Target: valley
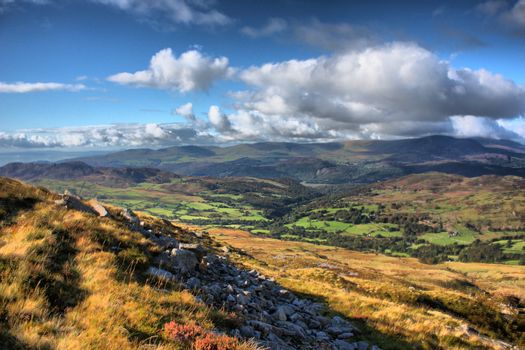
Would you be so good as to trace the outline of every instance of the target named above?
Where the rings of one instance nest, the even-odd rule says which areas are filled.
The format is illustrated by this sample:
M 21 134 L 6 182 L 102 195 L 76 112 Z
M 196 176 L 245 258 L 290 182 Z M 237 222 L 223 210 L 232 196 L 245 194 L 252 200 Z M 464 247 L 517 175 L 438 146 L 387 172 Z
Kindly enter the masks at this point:
M 61 193 L 67 191 L 90 198 L 144 212 L 167 219 L 210 227 L 240 228 L 262 236 L 332 245 L 362 251 L 373 251 L 395 256 L 414 256 L 427 263 L 450 261 L 500 262 L 510 264 L 523 264 L 525 260 L 525 192 L 525 179 L 518 177 L 483 176 L 471 178 L 439 173 L 416 174 L 373 184 L 306 187 L 292 179 L 265 179 L 250 177 L 223 177 L 219 178 L 178 176 L 149 168 L 93 168 L 84 175 L 63 170 L 71 167 L 82 169 L 77 163 L 62 163 L 49 166 L 46 171 L 29 171 L 30 164 L 24 166 L 25 174 L 34 174 L 28 180 Z M 8 166 L 0 169 L 0 174 L 16 177 L 16 173 Z

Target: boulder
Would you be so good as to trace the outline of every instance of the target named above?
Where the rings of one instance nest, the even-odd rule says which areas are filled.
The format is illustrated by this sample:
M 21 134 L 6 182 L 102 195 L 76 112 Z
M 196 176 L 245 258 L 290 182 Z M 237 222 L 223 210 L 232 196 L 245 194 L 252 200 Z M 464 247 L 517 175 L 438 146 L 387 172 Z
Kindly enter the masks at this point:
M 275 313 L 274 316 L 277 320 L 284 321 L 288 320 L 287 319 L 287 317 L 283 307 L 279 307 Z
M 108 212 L 105 207 L 101 204 L 95 199 L 93 199 L 88 202 L 88 203 L 95 212 L 101 217 L 106 217 L 108 216 Z
M 183 274 L 190 274 L 194 272 L 198 263 L 196 255 L 192 252 L 188 250 L 180 249 L 173 249 L 171 253 L 174 259 L 173 260 L 175 265 L 174 267 L 179 270 Z
M 72 195 L 67 194 L 63 195 L 61 199 L 55 201 L 56 204 L 65 206 L 67 209 L 71 209 L 91 214 L 96 214 L 96 213 L 91 207 L 87 205 L 82 202 L 81 198 L 73 195 Z
M 242 326 L 240 329 L 240 333 L 243 337 L 247 338 L 251 338 L 255 337 L 255 333 L 253 328 L 249 326 Z
M 165 280 L 169 280 L 176 279 L 174 275 L 168 271 L 158 268 L 153 267 L 149 267 L 146 272 L 146 274 L 152 277 L 153 277 Z
M 187 288 L 192 289 L 196 289 L 200 287 L 201 283 L 201 281 L 197 278 L 195 277 L 190 277 L 186 283 Z

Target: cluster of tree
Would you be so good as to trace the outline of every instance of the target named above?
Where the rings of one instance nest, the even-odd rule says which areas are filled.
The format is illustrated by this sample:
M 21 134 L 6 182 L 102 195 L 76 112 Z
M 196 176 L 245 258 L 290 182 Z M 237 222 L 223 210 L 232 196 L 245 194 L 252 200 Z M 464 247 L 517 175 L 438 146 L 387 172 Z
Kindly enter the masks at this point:
M 476 240 L 471 244 L 461 251 L 459 255 L 459 260 L 465 262 L 496 262 L 501 261 L 504 256 L 503 250 L 499 244 L 493 244 L 486 242 L 481 242 L 480 240 Z
M 321 229 L 312 230 L 301 227 L 296 227 L 290 228 L 273 224 L 270 227 L 270 236 L 281 239 L 307 240 L 359 251 L 372 251 L 382 253 L 395 252 L 400 253 L 404 253 L 417 258 L 424 263 L 433 264 L 451 260 L 450 256 L 458 256 L 460 261 L 469 262 L 487 262 L 491 263 L 519 259 L 521 264 L 525 264 L 525 254 L 512 254 L 504 253 L 500 245 L 489 242 L 482 242 L 478 240 L 469 245 L 463 245 L 455 244 L 442 246 L 429 243 L 415 236 L 395 237 L 377 237 L 355 236 L 347 236 Z M 413 244 L 416 244 L 417 248 L 413 249 Z
M 375 217 L 374 213 L 367 213 L 363 207 L 352 207 L 349 209 L 341 209 L 331 213 L 324 209 L 308 213 L 308 217 L 313 220 L 330 221 L 337 221 L 347 223 L 358 224 L 362 224 L 371 222 Z

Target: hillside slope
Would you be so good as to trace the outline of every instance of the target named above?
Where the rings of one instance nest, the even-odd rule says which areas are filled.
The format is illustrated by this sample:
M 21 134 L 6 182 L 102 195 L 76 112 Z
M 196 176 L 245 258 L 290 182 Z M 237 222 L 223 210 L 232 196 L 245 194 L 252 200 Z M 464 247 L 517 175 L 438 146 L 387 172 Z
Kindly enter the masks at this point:
M 128 210 L 104 206 L 97 202 L 85 202 L 71 195 L 58 196 L 42 188 L 32 187 L 14 180 L 0 178 L 0 344 L 10 349 L 169 349 L 224 350 L 265 348 L 278 349 L 379 349 L 363 341 L 358 328 L 340 317 L 329 317 L 323 305 L 297 295 L 254 270 L 250 271 L 235 266 L 225 256 L 230 250 L 217 244 L 205 233 L 196 233 L 174 226 L 170 222 L 145 215 L 138 217 Z

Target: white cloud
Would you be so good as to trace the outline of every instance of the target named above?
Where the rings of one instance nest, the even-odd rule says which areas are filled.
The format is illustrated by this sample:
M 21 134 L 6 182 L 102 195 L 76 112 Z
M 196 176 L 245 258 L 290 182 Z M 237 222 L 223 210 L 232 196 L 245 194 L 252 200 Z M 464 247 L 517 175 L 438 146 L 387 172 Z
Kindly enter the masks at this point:
M 175 114 L 183 117 L 189 121 L 193 123 L 196 119 L 195 115 L 193 111 L 193 104 L 191 103 L 187 103 L 180 106 L 173 111 L 173 114 Z
M 208 116 L 209 121 L 211 124 L 217 131 L 222 132 L 226 132 L 230 130 L 231 128 L 231 124 L 228 118 L 223 114 L 221 112 L 218 106 L 213 105 L 209 107 Z
M 211 137 L 203 130 L 197 130 L 181 124 L 118 124 L 80 127 L 53 128 L 20 130 L 12 133 L 0 132 L 0 149 L 21 148 L 124 148 L 150 146 L 167 146 L 186 143 L 210 143 Z
M 233 22 L 228 16 L 212 8 L 210 2 L 202 1 L 180 0 L 91 0 L 89 1 L 115 7 L 121 10 L 131 13 L 140 17 L 150 19 L 164 17 L 172 23 L 179 24 L 191 24 L 215 26 L 218 25 L 226 25 Z
M 136 86 L 178 90 L 178 91 L 185 92 L 196 90 L 208 90 L 215 80 L 229 77 L 233 73 L 232 69 L 228 67 L 229 63 L 227 57 L 211 58 L 204 56 L 197 50 L 191 50 L 183 53 L 178 57 L 174 56 L 171 49 L 167 48 L 160 51 L 151 58 L 150 65 L 148 69 L 131 73 L 121 73 L 110 76 L 108 80 L 119 84 Z
M 151 124 L 146 124 L 144 130 L 145 136 L 150 136 L 154 138 L 162 138 L 166 136 L 167 132 L 158 125 L 157 124 L 149 123 Z
M 86 86 L 82 84 L 67 84 L 52 82 L 45 82 L 47 83 L 39 82 L 34 83 L 20 82 L 10 83 L 0 82 L 0 93 L 28 93 L 32 92 L 53 91 L 61 90 L 74 92 L 86 89 Z
M 275 34 L 280 33 L 286 30 L 288 25 L 285 19 L 279 18 L 270 18 L 265 25 L 259 28 L 255 28 L 250 26 L 246 26 L 241 29 L 241 33 L 252 38 L 256 38 L 270 36 Z
M 248 85 L 248 90 L 232 93 L 236 112 L 227 117 L 231 124 L 231 135 L 248 135 L 249 125 L 254 125 L 255 133 L 268 132 L 268 137 L 288 135 L 292 137 L 314 137 L 323 138 L 344 135 L 351 137 L 368 137 L 380 134 L 384 137 L 411 136 L 432 133 L 445 133 L 454 131 L 449 117 L 455 115 L 474 115 L 495 119 L 515 117 L 525 112 L 525 91 L 523 87 L 501 76 L 485 70 L 455 69 L 432 53 L 412 43 L 393 43 L 369 48 L 358 51 L 351 51 L 305 60 L 293 60 L 250 67 L 240 72 L 240 79 Z
M 525 135 L 520 135 L 504 127 L 497 121 L 485 118 L 473 116 L 454 116 L 450 118 L 456 135 L 463 137 L 480 137 L 500 139 L 517 139 Z

